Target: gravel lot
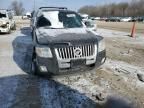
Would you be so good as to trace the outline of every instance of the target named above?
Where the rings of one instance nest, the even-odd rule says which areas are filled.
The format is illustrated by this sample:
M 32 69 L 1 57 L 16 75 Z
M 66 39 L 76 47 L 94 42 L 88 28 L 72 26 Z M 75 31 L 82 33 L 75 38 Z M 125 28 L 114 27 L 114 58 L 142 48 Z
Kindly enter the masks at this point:
M 142 34 L 137 34 L 137 37 L 135 39 L 128 37 L 128 33 L 114 31 L 110 30 L 102 29 L 98 29 L 99 34 L 105 37 L 107 50 L 107 60 L 105 64 L 101 68 L 97 70 L 95 69 L 85 73 L 81 74 L 76 74 L 68 76 L 58 76 L 51 79 L 35 76 L 29 73 L 31 60 L 32 44 L 30 33 L 30 28 L 25 26 L 26 27 L 20 26 L 22 28 L 10 34 L 1 34 L 0 37 L 0 104 L 1 108 L 144 108 L 144 84 L 143 79 L 137 76 L 143 77 L 144 69 L 143 67 L 144 63 L 144 37 L 142 37 Z
M 103 28 L 111 30 L 115 30 L 128 32 L 131 33 L 132 25 L 133 27 L 133 22 L 110 22 L 100 21 L 96 21 L 96 23 L 98 26 L 98 28 Z M 144 22 L 136 22 L 136 33 L 140 33 L 144 34 Z

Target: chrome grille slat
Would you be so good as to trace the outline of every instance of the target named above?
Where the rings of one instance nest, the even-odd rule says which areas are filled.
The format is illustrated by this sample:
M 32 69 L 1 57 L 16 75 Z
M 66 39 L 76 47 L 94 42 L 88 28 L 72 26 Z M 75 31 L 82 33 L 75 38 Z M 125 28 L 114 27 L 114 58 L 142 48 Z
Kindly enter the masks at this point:
M 67 48 L 64 48 L 65 56 L 65 58 L 68 58 Z
M 73 53 L 75 48 L 75 47 L 76 46 L 72 47 L 72 51 Z M 73 58 L 75 58 L 75 57 L 74 53 L 73 54 Z
M 90 48 L 88 44 L 88 55 L 90 55 L 90 50 L 89 52 Z
M 72 57 L 70 57 L 70 51 L 68 47 L 67 49 L 68 53 L 67 51 L 68 55 L 68 59 Z
M 64 60 L 64 49 L 62 47 L 61 51 L 62 57 Z
M 85 57 L 85 52 L 84 54 L 85 49 L 84 51 L 84 46 L 82 46 L 82 56 Z
M 62 58 L 60 49 L 58 49 L 58 53 L 60 57 L 61 58 Z
M 85 46 L 86 56 L 87 58 L 88 54 L 88 51 L 87 46 Z
M 86 58 L 86 46 L 84 46 L 84 55 Z
M 89 49 L 90 55 L 92 55 L 92 51 L 91 53 L 92 49 L 92 46 L 90 44 L 90 51 Z
M 60 48 L 56 48 L 56 49 L 58 53 L 58 55 L 57 56 L 61 59 L 77 59 L 84 58 L 92 56 L 96 53 L 95 45 L 93 43 L 92 45 L 88 45 L 74 46 Z M 78 49 L 76 48 L 81 49 L 81 55 L 78 55 L 80 56 L 75 55 L 75 49 Z

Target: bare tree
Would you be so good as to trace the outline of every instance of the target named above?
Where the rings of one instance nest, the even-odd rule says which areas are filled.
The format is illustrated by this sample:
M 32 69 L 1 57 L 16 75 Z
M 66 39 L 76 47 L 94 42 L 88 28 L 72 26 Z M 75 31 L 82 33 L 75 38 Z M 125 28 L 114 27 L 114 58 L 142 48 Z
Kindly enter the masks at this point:
M 18 15 L 16 16 L 22 15 L 25 10 L 23 7 L 23 3 L 21 2 L 19 2 L 16 0 L 12 2 L 10 8 L 14 10 L 16 15 Z
M 106 4 L 108 5 L 94 6 L 85 6 L 79 9 L 79 12 L 82 13 L 86 13 L 90 15 L 91 16 L 98 16 L 102 17 L 109 16 L 144 16 L 144 0 L 131 0 L 131 2 L 124 2 L 116 4 L 117 3 Z

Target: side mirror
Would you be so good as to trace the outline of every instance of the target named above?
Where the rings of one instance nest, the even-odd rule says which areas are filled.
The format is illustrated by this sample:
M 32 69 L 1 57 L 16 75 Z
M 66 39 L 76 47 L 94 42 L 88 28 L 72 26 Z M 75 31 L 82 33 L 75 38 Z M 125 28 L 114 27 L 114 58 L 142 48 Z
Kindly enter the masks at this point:
M 90 21 L 85 21 L 84 23 L 88 29 L 89 28 L 94 27 L 94 24 Z

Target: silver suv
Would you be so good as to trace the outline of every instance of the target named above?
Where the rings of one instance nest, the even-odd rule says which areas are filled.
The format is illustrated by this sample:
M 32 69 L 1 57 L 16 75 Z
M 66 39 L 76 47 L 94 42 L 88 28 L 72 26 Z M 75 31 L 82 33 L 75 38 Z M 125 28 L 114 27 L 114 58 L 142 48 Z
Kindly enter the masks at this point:
M 15 30 L 16 29 L 16 25 L 14 19 L 13 20 L 13 15 L 11 10 L 0 9 L 0 33 L 9 33 L 12 31 L 10 30 Z

